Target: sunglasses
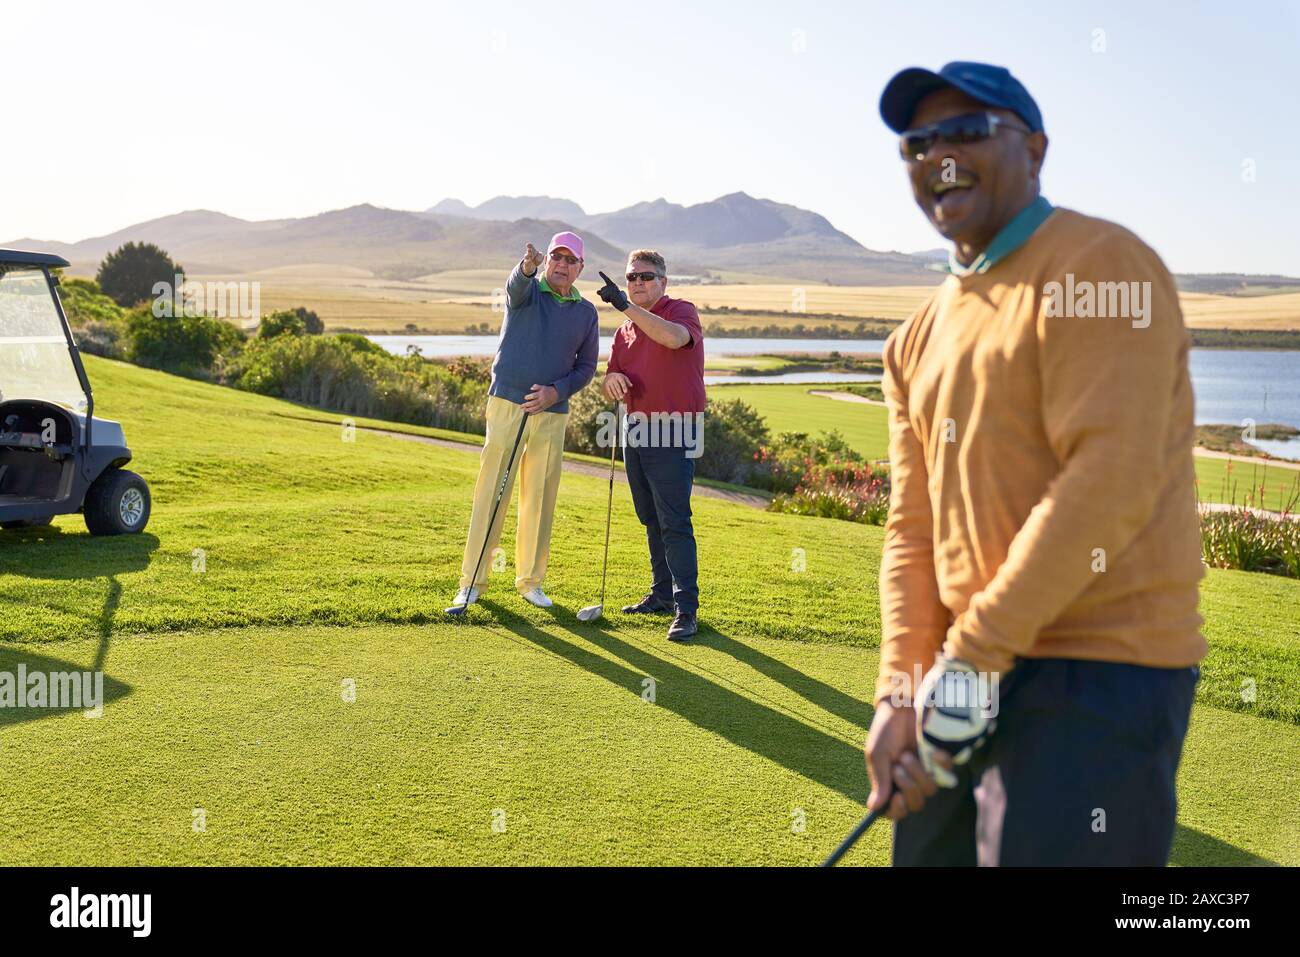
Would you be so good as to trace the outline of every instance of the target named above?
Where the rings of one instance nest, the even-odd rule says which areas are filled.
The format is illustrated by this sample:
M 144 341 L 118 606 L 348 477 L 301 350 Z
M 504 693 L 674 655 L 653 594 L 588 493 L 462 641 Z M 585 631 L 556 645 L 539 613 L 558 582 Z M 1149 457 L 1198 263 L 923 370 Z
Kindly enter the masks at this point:
M 644 282 L 653 282 L 659 277 L 656 272 L 649 271 L 645 272 L 628 272 L 625 279 L 630 283 L 635 280 L 639 279 Z
M 958 144 L 979 142 L 992 138 L 1000 126 L 1028 134 L 1031 130 L 1010 122 L 991 112 L 978 112 L 950 118 L 928 125 L 905 131 L 900 138 L 900 154 L 904 160 L 921 160 L 937 142 Z
M 557 262 L 563 261 L 570 265 L 575 265 L 580 261 L 578 258 L 555 251 L 553 251 L 549 254 L 551 260 Z

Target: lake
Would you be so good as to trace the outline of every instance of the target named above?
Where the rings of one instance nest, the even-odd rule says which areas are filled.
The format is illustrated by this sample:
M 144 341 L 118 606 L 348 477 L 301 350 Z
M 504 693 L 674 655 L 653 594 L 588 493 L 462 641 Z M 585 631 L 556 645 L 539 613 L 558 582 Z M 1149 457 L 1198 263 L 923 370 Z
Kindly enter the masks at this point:
M 1192 349 L 1190 363 L 1196 399 L 1197 424 L 1223 423 L 1238 424 L 1249 418 L 1258 424 L 1277 423 L 1300 427 L 1300 351 Z M 884 340 L 740 338 L 707 337 L 705 341 L 706 356 L 736 356 L 803 352 L 880 353 Z M 392 353 L 404 354 L 410 345 L 418 346 L 425 357 L 492 356 L 497 348 L 498 336 L 443 335 L 439 336 L 369 336 Z M 805 372 L 771 376 L 706 375 L 706 383 L 762 383 L 862 382 L 879 380 L 879 375 Z M 1284 442 L 1257 440 L 1254 444 L 1276 455 L 1300 459 L 1300 439 Z M 613 338 L 601 336 L 601 355 L 607 355 Z

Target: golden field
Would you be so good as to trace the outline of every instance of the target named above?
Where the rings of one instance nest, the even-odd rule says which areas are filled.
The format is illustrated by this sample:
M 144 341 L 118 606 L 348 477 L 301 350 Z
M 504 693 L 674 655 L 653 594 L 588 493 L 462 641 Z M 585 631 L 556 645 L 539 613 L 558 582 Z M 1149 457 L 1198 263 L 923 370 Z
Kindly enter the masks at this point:
M 260 281 L 262 312 L 303 305 L 317 312 L 331 329 L 401 332 L 411 325 L 427 333 L 462 333 L 467 326 L 485 323 L 494 329 L 500 321 L 500 296 L 506 271 L 485 269 L 444 272 L 408 280 L 388 280 L 356 268 L 307 265 L 239 275 L 191 276 L 198 281 Z M 815 325 L 833 322 L 815 314 L 832 314 L 850 319 L 905 319 L 931 291 L 923 286 L 837 286 L 767 282 L 706 285 L 676 285 L 671 292 L 692 301 L 703 310 L 726 307 L 743 312 L 735 316 L 709 315 L 705 322 L 737 327 L 777 323 Z M 1300 330 L 1300 293 L 1249 296 L 1185 293 L 1179 296 L 1190 327 L 1280 330 Z M 612 328 L 618 321 L 614 313 L 594 298 L 601 281 L 583 277 L 577 288 L 601 307 L 602 327 Z

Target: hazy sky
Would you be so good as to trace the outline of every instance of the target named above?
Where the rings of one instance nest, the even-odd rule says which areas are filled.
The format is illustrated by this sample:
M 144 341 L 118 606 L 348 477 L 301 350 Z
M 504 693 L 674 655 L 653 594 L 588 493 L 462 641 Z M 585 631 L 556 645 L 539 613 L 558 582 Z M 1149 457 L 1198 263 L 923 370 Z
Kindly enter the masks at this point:
M 894 141 L 876 111 L 882 84 L 901 67 L 973 58 L 1008 65 L 1038 98 L 1050 139 L 1043 190 L 1053 202 L 1118 221 L 1139 233 L 1178 271 L 1300 272 L 1294 176 L 1300 147 L 1300 5 L 1292 3 L 867 3 L 709 2 L 509 4 L 480 0 L 470 3 L 116 2 L 6 5 L 0 50 L 11 87 L 5 110 L 0 241 L 23 236 L 73 241 L 183 209 L 208 208 L 251 219 L 303 216 L 360 203 L 421 210 L 450 195 L 475 204 L 500 193 L 564 195 L 595 213 L 662 196 L 686 205 L 738 190 L 815 210 L 872 249 L 918 250 L 942 245 L 911 200 Z

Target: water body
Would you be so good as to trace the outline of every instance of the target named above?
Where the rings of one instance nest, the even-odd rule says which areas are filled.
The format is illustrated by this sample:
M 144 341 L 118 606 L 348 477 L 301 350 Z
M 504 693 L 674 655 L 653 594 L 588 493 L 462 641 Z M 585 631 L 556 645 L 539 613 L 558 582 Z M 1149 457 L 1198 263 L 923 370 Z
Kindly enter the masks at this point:
M 1241 426 L 1248 419 L 1258 424 L 1279 423 L 1300 428 L 1300 351 L 1192 349 L 1190 363 L 1196 398 L 1196 420 L 1198 424 L 1227 423 Z M 736 356 L 803 352 L 880 353 L 884 340 L 731 338 L 709 337 L 705 341 L 706 356 Z M 397 354 L 404 354 L 410 345 L 418 346 L 425 357 L 490 356 L 496 352 L 497 336 L 444 335 L 440 336 L 370 336 L 372 340 Z M 854 382 L 877 381 L 880 376 L 868 374 L 801 372 L 770 376 L 706 376 L 706 383 L 739 382 L 770 383 Z M 1276 455 L 1300 459 L 1300 440 L 1278 441 L 1256 440 L 1254 444 Z M 601 354 L 607 354 L 613 338 L 601 337 Z

